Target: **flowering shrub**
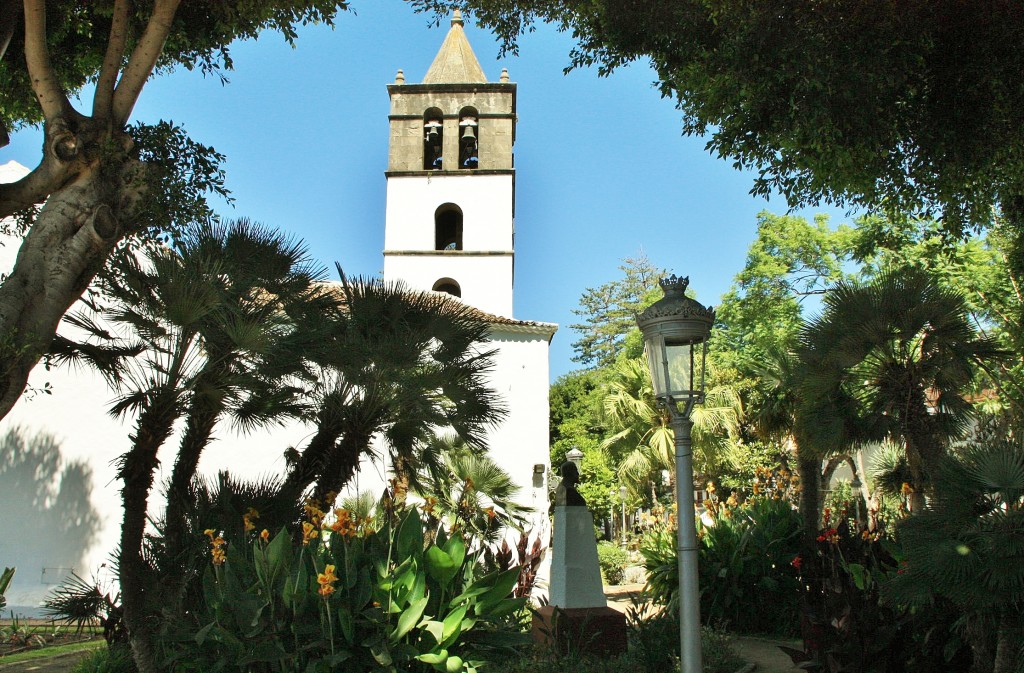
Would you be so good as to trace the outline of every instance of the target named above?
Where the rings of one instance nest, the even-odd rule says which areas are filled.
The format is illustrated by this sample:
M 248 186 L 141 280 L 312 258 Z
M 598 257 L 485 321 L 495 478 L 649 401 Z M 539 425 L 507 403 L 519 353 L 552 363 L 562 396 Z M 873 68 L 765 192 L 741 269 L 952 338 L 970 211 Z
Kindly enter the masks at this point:
M 458 534 L 448 538 L 442 529 L 434 541 L 426 545 L 418 512 L 412 508 L 375 531 L 371 522 L 340 509 L 328 516 L 314 504 L 308 504 L 301 532 L 294 537 L 283 529 L 273 536 L 266 529 L 256 534 L 254 525 L 244 540 L 228 541 L 209 529 L 211 559 L 204 578 L 202 608 L 193 620 L 170 627 L 170 661 L 176 670 L 303 671 L 432 670 L 473 673 L 490 650 L 518 642 L 518 635 L 496 629 L 495 621 L 521 608 L 525 600 L 510 597 L 521 570 L 517 567 L 477 577 L 477 554 L 468 552 L 466 543 Z M 254 522 L 257 516 L 250 510 L 246 520 Z
M 794 633 L 798 623 L 800 587 L 793 561 L 798 554 L 801 525 L 799 516 L 785 500 L 755 499 L 742 505 L 730 506 L 724 503 L 719 506 L 720 515 L 713 526 L 706 526 L 698 520 L 699 565 L 702 622 L 713 624 L 725 623 L 732 630 L 740 632 L 785 634 Z M 655 601 L 675 608 L 678 585 L 678 574 L 675 531 L 668 527 L 648 532 L 640 546 L 649 577 L 647 589 Z

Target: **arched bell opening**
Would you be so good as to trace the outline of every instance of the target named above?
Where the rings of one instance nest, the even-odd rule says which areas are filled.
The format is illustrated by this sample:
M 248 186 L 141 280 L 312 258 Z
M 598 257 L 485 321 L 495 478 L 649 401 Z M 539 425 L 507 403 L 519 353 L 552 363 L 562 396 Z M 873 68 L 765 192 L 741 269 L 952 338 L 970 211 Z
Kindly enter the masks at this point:
M 443 162 L 443 113 L 439 108 L 433 107 L 425 111 L 423 117 L 424 140 L 423 163 L 424 170 L 441 170 Z
M 433 291 L 445 293 L 455 297 L 461 298 L 461 288 L 458 282 L 451 278 L 440 278 L 435 282 L 432 288 Z
M 435 213 L 435 250 L 440 251 L 463 250 L 463 214 L 461 208 L 452 203 L 447 203 L 438 207 Z
M 477 109 L 473 107 L 464 107 L 459 114 L 459 169 L 476 169 L 479 164 L 479 131 L 478 121 L 479 115 Z

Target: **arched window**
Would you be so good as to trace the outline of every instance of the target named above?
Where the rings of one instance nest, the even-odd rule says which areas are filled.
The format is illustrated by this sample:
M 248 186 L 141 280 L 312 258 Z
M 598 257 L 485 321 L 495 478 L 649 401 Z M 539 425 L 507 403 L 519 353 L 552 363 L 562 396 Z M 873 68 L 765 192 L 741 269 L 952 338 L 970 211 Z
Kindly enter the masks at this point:
M 448 250 L 463 250 L 463 213 L 457 205 L 451 203 L 447 203 L 440 206 L 435 212 L 435 250 L 441 251 Z
M 461 288 L 456 280 L 449 278 L 441 278 L 433 285 L 432 290 L 436 292 L 442 292 L 457 297 L 461 297 Z
M 423 166 L 424 170 L 441 170 L 442 166 L 443 136 L 443 114 L 439 108 L 429 108 L 424 113 L 423 117 L 424 139 Z
M 472 107 L 464 107 L 459 114 L 459 169 L 474 169 L 478 167 L 479 161 L 478 111 Z

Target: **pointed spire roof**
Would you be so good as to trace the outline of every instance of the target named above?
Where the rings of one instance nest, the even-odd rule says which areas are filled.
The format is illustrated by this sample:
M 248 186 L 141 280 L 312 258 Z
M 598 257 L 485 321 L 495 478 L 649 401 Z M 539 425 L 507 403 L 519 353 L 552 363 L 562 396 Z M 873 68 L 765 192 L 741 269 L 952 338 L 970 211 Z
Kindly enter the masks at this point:
M 440 49 L 423 79 L 423 84 L 462 83 L 486 83 L 487 79 L 465 35 L 461 12 L 456 9 L 451 20 L 451 27 Z

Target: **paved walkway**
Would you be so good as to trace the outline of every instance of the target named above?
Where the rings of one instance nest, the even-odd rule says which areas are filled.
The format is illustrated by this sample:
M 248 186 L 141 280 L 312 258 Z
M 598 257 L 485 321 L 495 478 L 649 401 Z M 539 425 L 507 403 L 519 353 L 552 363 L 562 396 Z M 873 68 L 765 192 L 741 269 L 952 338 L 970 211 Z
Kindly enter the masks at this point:
M 744 636 L 735 636 L 733 646 L 738 656 L 748 662 L 756 665 L 754 670 L 760 673 L 802 673 L 803 669 L 794 666 L 790 658 L 777 647 L 781 645 L 797 649 L 801 647 L 800 641 L 781 640 Z M 644 584 L 633 584 L 632 585 L 606 586 L 605 593 L 609 606 L 624 613 L 635 602 L 643 600 L 642 593 Z

